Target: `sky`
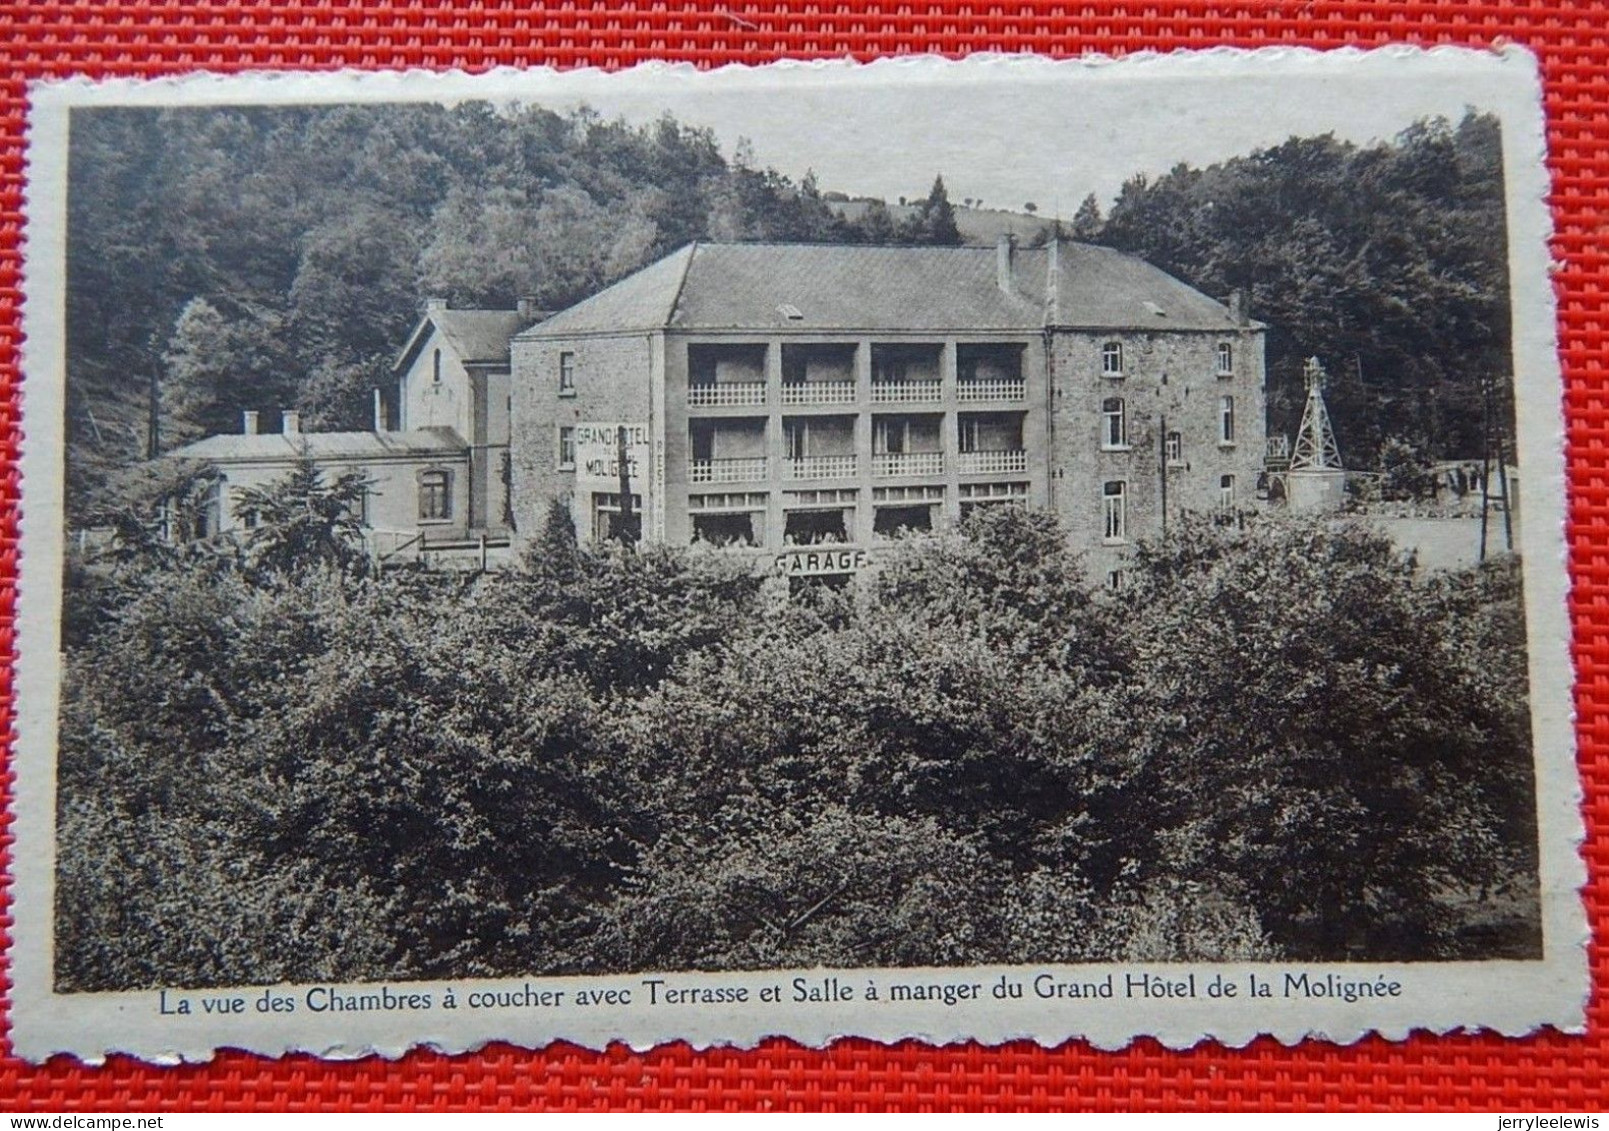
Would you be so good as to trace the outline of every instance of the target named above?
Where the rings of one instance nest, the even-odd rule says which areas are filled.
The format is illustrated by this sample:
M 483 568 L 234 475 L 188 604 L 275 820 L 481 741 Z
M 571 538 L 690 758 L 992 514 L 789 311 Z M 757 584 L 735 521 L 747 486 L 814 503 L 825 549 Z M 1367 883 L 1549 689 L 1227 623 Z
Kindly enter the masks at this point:
M 843 65 L 723 71 L 699 76 L 671 69 L 611 76 L 572 72 L 531 100 L 562 110 L 586 103 L 607 117 L 649 122 L 668 110 L 686 124 L 711 127 L 729 156 L 741 136 L 751 140 L 758 166 L 770 166 L 796 180 L 813 169 L 822 188 L 888 199 L 925 196 L 935 175 L 942 173 L 952 202 L 981 197 L 987 206 L 1017 210 L 1032 201 L 1042 214 L 1069 217 L 1090 191 L 1106 206 L 1127 178 L 1140 172 L 1156 176 L 1181 161 L 1203 166 L 1293 137 L 1333 132 L 1357 143 L 1389 139 L 1420 117 L 1439 114 L 1456 121 L 1470 105 L 1483 110 L 1483 56 L 1433 53 L 1394 57 L 1286 52 L 1250 62 L 1210 53 L 1095 66 L 1069 66 L 1001 58 L 985 65 L 895 64 L 856 69 Z

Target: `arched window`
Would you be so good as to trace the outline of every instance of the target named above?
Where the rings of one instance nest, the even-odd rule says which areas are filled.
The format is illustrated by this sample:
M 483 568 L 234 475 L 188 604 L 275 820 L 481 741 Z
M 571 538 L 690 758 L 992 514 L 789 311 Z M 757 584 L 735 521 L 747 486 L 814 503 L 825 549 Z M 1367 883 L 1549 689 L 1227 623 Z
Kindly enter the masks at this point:
M 1226 512 L 1235 510 L 1235 477 L 1232 473 L 1220 476 L 1220 508 Z
M 1220 397 L 1220 445 L 1232 445 L 1235 441 L 1234 398 L 1228 395 Z
M 1102 422 L 1101 447 L 1105 450 L 1125 450 L 1128 446 L 1126 427 L 1126 410 L 1123 398 L 1113 397 L 1104 399 L 1102 403 Z
M 421 521 L 438 521 L 451 519 L 451 472 L 440 469 L 422 471 L 419 476 L 419 517 Z
M 1234 372 L 1233 365 L 1233 351 L 1232 344 L 1228 342 L 1220 342 L 1217 347 L 1217 372 L 1219 376 L 1232 376 Z
M 1124 371 L 1123 356 L 1123 348 L 1121 342 L 1106 342 L 1102 348 L 1102 373 L 1106 376 L 1122 376 Z

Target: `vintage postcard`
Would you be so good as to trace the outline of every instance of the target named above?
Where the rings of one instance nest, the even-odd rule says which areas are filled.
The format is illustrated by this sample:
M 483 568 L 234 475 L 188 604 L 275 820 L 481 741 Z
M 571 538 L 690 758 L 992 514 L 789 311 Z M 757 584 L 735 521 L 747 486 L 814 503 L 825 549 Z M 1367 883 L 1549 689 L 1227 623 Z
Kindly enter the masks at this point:
M 11 1037 L 19 1055 L 197 1060 L 221 1048 L 342 1056 L 557 1041 L 747 1045 L 766 1037 L 1123 1043 L 1398 1038 L 1411 1031 L 1580 1029 L 1588 990 L 1563 525 L 1565 492 L 1539 77 L 1528 53 L 1231 51 L 1063 63 L 1016 57 L 573 73 L 250 75 L 33 87 L 27 178 L 23 468 Z

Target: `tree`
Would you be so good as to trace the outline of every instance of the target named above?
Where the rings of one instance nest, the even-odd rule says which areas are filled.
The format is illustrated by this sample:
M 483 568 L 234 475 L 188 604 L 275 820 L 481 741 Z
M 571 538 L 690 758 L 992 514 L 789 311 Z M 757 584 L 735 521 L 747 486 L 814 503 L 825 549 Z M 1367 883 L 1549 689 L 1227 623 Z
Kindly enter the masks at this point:
M 899 235 L 903 242 L 953 246 L 961 245 L 962 237 L 956 223 L 954 209 L 948 198 L 942 176 L 938 176 L 925 200 L 919 205 L 916 213 L 899 226 Z
M 366 571 L 368 561 L 363 542 L 362 505 L 370 483 L 360 471 L 342 472 L 333 483 L 325 484 L 323 471 L 306 455 L 299 458 L 285 476 L 264 486 L 236 489 L 234 511 L 248 517 L 247 559 L 255 569 L 289 576 L 318 568 L 360 573 Z
M 1073 239 L 1086 242 L 1095 240 L 1100 236 L 1104 223 L 1099 202 L 1094 193 L 1089 193 L 1076 210 L 1071 222 L 1071 235 Z
M 237 430 L 243 409 L 274 408 L 291 403 L 292 385 L 288 378 L 282 325 L 271 312 L 242 308 L 228 315 L 206 298 L 196 297 L 185 305 L 174 327 L 164 357 L 165 373 L 160 386 L 162 449 L 168 449 L 203 435 Z

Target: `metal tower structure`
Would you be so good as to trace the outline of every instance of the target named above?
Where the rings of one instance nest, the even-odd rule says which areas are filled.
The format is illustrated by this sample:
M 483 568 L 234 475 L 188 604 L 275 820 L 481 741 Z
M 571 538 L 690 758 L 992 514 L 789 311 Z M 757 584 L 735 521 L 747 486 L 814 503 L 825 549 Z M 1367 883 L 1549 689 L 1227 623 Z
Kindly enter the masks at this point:
M 1303 413 L 1289 464 L 1291 471 L 1338 471 L 1343 469 L 1338 446 L 1322 394 L 1322 388 L 1326 375 L 1317 357 L 1311 357 L 1305 362 L 1304 371 L 1307 393 Z

